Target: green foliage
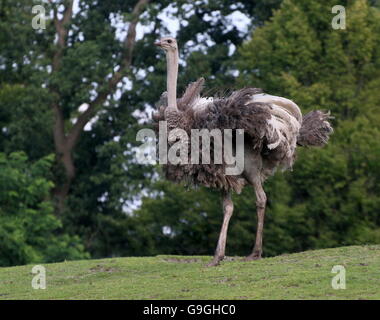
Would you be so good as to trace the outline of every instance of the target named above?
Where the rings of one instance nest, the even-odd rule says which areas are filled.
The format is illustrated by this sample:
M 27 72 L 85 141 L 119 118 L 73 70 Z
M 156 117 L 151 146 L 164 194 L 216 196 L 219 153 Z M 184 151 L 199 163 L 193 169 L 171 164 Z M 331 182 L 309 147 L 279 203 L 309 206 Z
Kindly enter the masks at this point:
M 50 153 L 52 149 L 53 143 L 51 135 L 51 113 L 46 102 L 49 98 L 44 90 L 33 85 L 27 86 L 20 84 L 5 84 L 0 89 L 0 125 L 2 129 L 0 136 L 0 146 L 1 150 L 7 153 L 20 150 L 26 152 L 31 160 L 37 160 L 42 156 Z
M 23 152 L 12 153 L 8 156 L 0 152 L 0 240 L 1 244 L 0 257 L 0 266 L 5 266 L 38 262 L 61 261 L 65 259 L 79 259 L 88 257 L 78 238 L 58 233 L 62 226 L 60 220 L 53 215 L 53 209 L 49 197 L 50 190 L 53 186 L 47 175 L 53 160 L 52 156 L 45 157 L 31 164 Z
M 270 21 L 263 27 L 256 30 L 252 40 L 245 43 L 240 50 L 239 68 L 241 72 L 241 83 L 262 87 L 269 93 L 292 97 L 304 110 L 317 109 L 330 109 L 338 121 L 356 116 L 371 113 L 380 101 L 379 93 L 373 91 L 374 86 L 380 79 L 379 66 L 379 40 L 377 35 L 380 29 L 379 10 L 368 6 L 366 1 L 359 0 L 351 2 L 347 6 L 347 28 L 343 30 L 334 30 L 331 25 L 332 16 L 331 11 L 334 1 L 319 2 L 315 1 L 286 0 Z

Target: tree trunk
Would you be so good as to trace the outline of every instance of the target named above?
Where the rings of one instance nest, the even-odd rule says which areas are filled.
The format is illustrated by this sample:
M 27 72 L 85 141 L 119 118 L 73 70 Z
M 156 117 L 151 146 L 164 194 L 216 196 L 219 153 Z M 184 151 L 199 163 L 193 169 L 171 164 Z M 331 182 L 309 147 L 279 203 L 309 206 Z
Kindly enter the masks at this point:
M 55 200 L 55 211 L 56 215 L 61 215 L 65 209 L 66 205 L 66 200 L 72 183 L 75 178 L 75 167 L 72 155 L 72 151 L 71 148 L 65 148 L 65 152 L 57 155 L 58 164 L 62 166 L 64 170 L 64 176 L 63 181 L 58 184 L 54 190 L 53 193 Z
M 127 34 L 123 42 L 123 52 L 119 70 L 113 73 L 111 78 L 99 84 L 99 88 L 103 88 L 105 90 L 100 90 L 95 100 L 90 103 L 88 109 L 80 115 L 71 129 L 66 134 L 65 129 L 65 121 L 60 100 L 60 93 L 58 87 L 51 86 L 50 90 L 54 98 L 52 105 L 52 109 L 54 114 L 54 124 L 53 130 L 55 149 L 58 165 L 62 167 L 64 172 L 64 177 L 60 181 L 56 181 L 56 186 L 53 192 L 56 203 L 55 213 L 58 215 L 64 211 L 66 202 L 72 183 L 76 176 L 73 158 L 73 153 L 84 127 L 102 106 L 106 100 L 109 94 L 113 93 L 119 83 L 125 74 L 126 70 L 130 67 L 136 38 L 136 27 L 140 16 L 149 0 L 138 0 L 133 8 L 131 20 L 129 24 Z M 63 51 L 67 45 L 66 40 L 67 40 L 69 24 L 71 20 L 73 12 L 73 0 L 66 0 L 62 19 L 58 19 L 58 9 L 56 4 L 51 0 L 49 0 L 53 9 L 53 16 L 57 37 L 57 42 L 54 54 L 52 58 L 52 72 L 55 73 L 60 71 L 62 61 Z

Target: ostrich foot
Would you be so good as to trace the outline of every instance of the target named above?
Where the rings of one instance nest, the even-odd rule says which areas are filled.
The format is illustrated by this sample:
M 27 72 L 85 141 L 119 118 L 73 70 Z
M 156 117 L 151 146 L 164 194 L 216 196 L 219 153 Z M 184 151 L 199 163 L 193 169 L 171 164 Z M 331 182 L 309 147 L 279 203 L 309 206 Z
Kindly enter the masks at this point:
M 243 259 L 244 261 L 248 261 L 259 260 L 263 257 L 261 257 L 261 252 L 253 252 L 253 253 Z
M 211 267 L 218 266 L 223 259 L 223 257 L 214 257 L 211 262 L 210 261 L 207 265 L 206 263 L 206 267 Z

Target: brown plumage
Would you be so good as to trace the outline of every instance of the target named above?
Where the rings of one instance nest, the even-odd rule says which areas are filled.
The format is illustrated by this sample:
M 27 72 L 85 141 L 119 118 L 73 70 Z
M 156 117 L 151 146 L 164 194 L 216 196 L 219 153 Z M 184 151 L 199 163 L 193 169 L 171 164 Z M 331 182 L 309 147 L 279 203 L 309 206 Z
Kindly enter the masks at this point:
M 213 157 L 216 146 L 212 138 L 209 148 L 211 160 L 209 164 L 202 164 L 200 158 L 199 163 L 169 164 L 163 166 L 167 179 L 176 182 L 185 182 L 190 185 L 201 185 L 221 190 L 223 197 L 224 220 L 214 258 L 209 265 L 217 265 L 224 257 L 228 223 L 233 211 L 233 204 L 231 196 L 231 191 L 240 192 L 247 183 L 255 188 L 258 222 L 255 245 L 252 254 L 247 257 L 248 261 L 261 258 L 262 250 L 262 237 L 266 200 L 266 196 L 262 186 L 263 182 L 279 168 L 286 169 L 291 168 L 295 159 L 296 146 L 322 146 L 326 144 L 330 135 L 333 131 L 329 121 L 329 114 L 314 110 L 303 117 L 298 106 L 290 100 L 284 98 L 264 94 L 259 88 L 245 88 L 232 92 L 228 97 L 205 98 L 200 95 L 204 82 L 203 78 L 189 84 L 181 98 L 176 98 L 176 86 L 178 63 L 178 50 L 176 41 L 172 38 L 164 38 L 157 44 L 167 52 L 168 72 L 168 92 L 162 95 L 153 118 L 156 130 L 160 121 L 167 121 L 169 131 L 178 128 L 184 130 L 189 138 L 193 129 L 223 130 L 230 129 L 236 134 L 237 129 L 244 129 L 244 171 L 238 175 L 226 175 L 226 169 L 228 165 L 224 156 L 222 163 L 215 163 Z M 181 141 L 188 145 L 188 159 L 191 159 L 192 140 Z M 172 146 L 177 141 L 168 141 L 168 147 Z M 200 141 L 200 150 L 204 147 Z

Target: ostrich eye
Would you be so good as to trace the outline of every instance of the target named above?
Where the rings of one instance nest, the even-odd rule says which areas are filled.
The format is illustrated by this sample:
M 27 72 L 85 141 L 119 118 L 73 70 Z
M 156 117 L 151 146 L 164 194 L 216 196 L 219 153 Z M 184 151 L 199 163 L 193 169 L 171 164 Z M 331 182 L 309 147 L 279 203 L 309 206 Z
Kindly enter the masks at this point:
M 172 43 L 172 40 L 167 40 L 168 43 Z

